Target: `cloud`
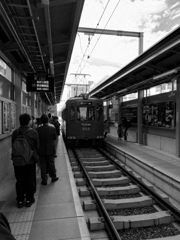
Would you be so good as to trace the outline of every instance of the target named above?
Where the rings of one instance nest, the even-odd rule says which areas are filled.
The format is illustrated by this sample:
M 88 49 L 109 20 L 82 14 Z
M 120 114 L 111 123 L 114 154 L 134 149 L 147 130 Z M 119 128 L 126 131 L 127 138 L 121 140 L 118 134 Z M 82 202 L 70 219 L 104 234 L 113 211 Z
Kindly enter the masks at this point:
M 92 59 L 90 59 L 89 64 L 90 66 L 103 67 L 109 67 L 111 66 L 117 68 L 121 68 L 121 64 L 116 61 L 113 61 L 109 59 L 110 60 L 106 59 L 108 60 L 102 58 L 92 57 Z
M 180 20 L 180 2 L 176 0 L 137 0 L 133 1 L 129 0 L 121 0 L 114 13 L 113 12 L 119 0 L 110 1 L 106 10 L 103 14 L 103 12 L 108 1 L 102 0 L 86 0 L 80 22 L 80 27 L 100 28 L 103 29 L 106 25 L 106 29 L 121 30 L 127 31 L 144 32 L 144 51 L 152 46 L 167 35 L 172 30 L 179 26 Z M 96 82 L 104 78 L 104 76 L 111 76 L 138 56 L 139 52 L 139 39 L 130 37 L 110 36 L 104 35 L 100 36 L 96 34 L 90 36 L 91 41 L 88 40 L 88 35 L 84 35 L 83 33 L 79 33 L 76 39 L 69 70 L 70 73 L 83 71 L 81 72 L 90 74 L 93 81 Z

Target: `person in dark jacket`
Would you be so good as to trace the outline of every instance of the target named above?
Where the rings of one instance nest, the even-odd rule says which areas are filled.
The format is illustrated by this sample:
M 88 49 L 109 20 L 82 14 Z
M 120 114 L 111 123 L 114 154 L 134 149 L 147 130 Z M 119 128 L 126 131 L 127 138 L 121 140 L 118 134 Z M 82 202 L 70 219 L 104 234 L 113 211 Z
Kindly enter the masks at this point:
M 58 120 L 58 116 L 53 116 L 53 120 L 52 123 L 56 129 L 57 134 L 59 137 L 60 133 L 60 124 Z
M 121 125 L 123 129 L 124 136 L 124 140 L 127 140 L 127 132 L 128 128 L 130 128 L 132 126 L 130 122 L 131 121 L 129 121 L 124 117 L 122 117 L 121 120 Z
M 57 135 L 56 130 L 54 126 L 53 127 L 48 124 L 48 116 L 44 114 L 41 117 L 41 121 L 43 125 L 37 128 L 37 131 L 39 135 L 40 142 L 40 146 L 38 154 L 39 154 L 40 161 L 42 185 L 47 185 L 47 168 L 49 174 L 52 179 L 52 182 L 54 182 L 58 180 L 59 179 L 56 175 L 56 171 L 54 159 L 55 153 L 56 152 L 55 145 L 54 143 L 57 138 Z
M 15 237 L 12 235 L 9 223 L 7 219 L 4 214 L 0 212 L 0 239 L 3 240 L 15 240 Z
M 57 138 L 55 142 L 55 148 L 57 152 L 58 139 L 58 136 L 60 136 L 60 124 L 58 120 L 58 116 L 53 116 L 52 119 L 53 119 L 52 123 L 56 130 L 57 136 Z M 56 153 L 55 156 L 56 157 L 57 157 Z
M 29 163 L 24 166 L 14 166 L 14 170 L 16 179 L 16 188 L 17 200 L 18 208 L 22 208 L 24 204 L 25 200 L 25 196 L 24 196 L 26 193 L 26 207 L 30 207 L 35 201 L 34 194 L 36 190 L 36 164 L 38 160 L 38 157 L 37 152 L 39 148 L 39 137 L 37 131 L 31 128 L 30 127 L 31 117 L 29 114 L 25 113 L 19 116 L 20 128 L 16 129 L 12 134 L 12 145 L 19 134 L 22 135 L 24 132 L 30 147 L 33 151 L 33 154 L 29 161 Z

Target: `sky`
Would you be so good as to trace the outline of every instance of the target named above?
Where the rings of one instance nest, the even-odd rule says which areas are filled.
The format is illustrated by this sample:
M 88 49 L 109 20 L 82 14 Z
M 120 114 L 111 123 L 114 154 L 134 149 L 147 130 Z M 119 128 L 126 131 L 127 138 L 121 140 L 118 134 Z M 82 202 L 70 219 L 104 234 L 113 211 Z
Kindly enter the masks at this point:
M 95 85 L 107 79 L 133 60 L 139 56 L 139 38 L 135 37 L 119 36 L 96 34 L 96 29 L 103 29 L 124 31 L 137 32 L 143 32 L 143 52 L 151 47 L 178 27 L 180 26 L 180 0 L 85 0 L 81 17 L 79 27 L 93 28 L 95 34 L 91 35 L 78 32 L 76 38 L 75 43 L 67 76 L 66 83 L 82 83 L 86 81 L 93 81 Z M 66 99 L 66 86 L 63 94 L 59 108 L 63 105 Z M 85 74 L 86 78 L 82 79 L 81 74 Z

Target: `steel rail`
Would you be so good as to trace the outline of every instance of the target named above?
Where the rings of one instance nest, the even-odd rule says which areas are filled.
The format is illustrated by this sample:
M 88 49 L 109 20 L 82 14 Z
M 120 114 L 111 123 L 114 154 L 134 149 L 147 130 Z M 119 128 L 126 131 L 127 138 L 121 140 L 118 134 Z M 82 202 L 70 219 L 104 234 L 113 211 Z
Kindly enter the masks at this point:
M 72 150 L 81 167 L 82 170 L 91 189 L 91 192 L 96 201 L 97 206 L 102 216 L 103 216 L 105 225 L 109 236 L 111 240 L 121 240 L 121 239 L 111 219 L 98 194 L 88 174 L 83 165 L 79 159 L 79 158 L 75 150 L 75 149 L 72 148 Z
M 124 172 L 127 175 L 138 185 L 139 185 L 141 189 L 149 195 L 151 195 L 155 200 L 163 209 L 170 210 L 171 212 L 178 221 L 180 221 L 180 209 L 179 211 L 176 207 L 169 203 L 165 200 L 159 196 L 159 195 L 149 188 L 129 172 L 123 167 L 121 166 L 109 156 L 101 150 L 102 149 L 97 148 L 98 151 L 107 158 L 111 160 L 117 168 Z M 116 149 L 120 152 L 123 153 L 125 159 L 128 157 L 134 158 L 134 159 L 138 160 L 138 159 L 127 153 L 114 147 L 115 146 L 110 146 L 115 149 Z

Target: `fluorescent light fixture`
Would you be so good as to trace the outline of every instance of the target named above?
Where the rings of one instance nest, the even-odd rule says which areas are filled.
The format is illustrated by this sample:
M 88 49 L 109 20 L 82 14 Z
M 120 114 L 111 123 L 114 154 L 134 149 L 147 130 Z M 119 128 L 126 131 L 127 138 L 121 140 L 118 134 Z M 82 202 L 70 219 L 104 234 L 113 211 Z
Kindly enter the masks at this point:
M 153 80 L 160 80 L 158 79 L 163 78 L 169 76 L 173 74 L 177 74 L 177 73 L 180 69 L 180 68 L 177 68 L 166 72 L 153 77 Z

